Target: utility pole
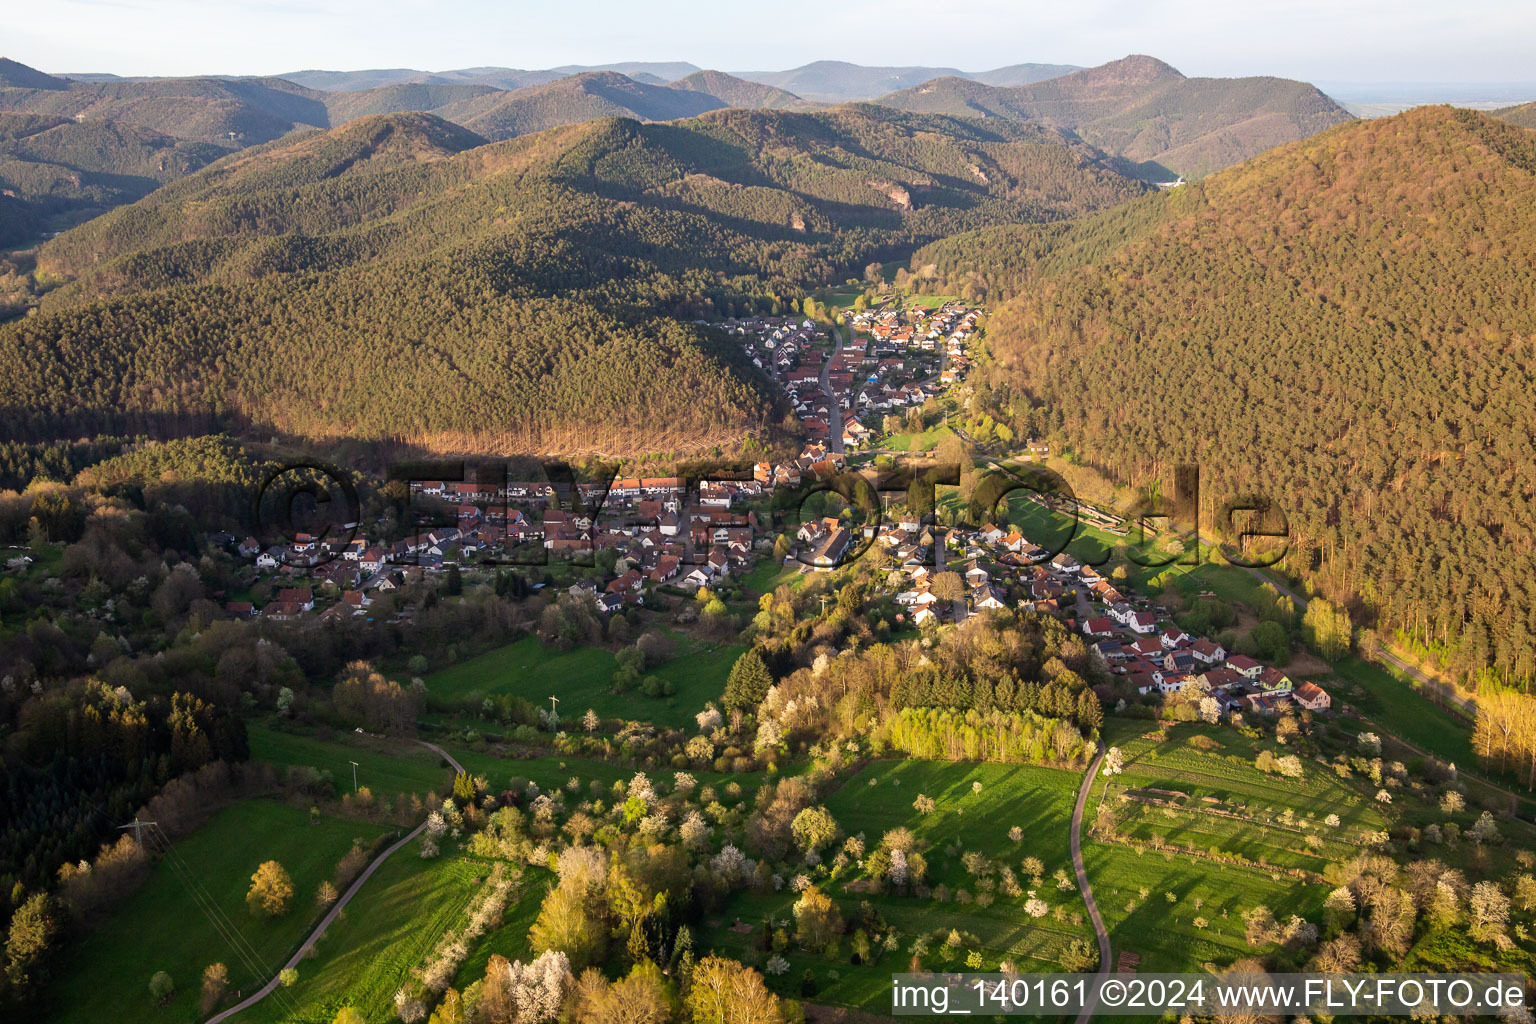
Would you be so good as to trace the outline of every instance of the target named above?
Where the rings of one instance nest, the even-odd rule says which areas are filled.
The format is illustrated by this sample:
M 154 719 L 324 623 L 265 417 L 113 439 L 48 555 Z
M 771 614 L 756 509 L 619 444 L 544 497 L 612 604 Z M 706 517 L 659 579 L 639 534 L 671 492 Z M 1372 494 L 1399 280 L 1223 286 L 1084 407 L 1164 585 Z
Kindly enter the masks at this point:
M 359 766 L 358 762 L 351 761 L 354 786 L 354 795 L 358 792 L 357 769 Z
M 133 829 L 136 843 L 143 849 L 142 834 L 143 827 L 156 825 L 156 822 L 143 822 L 136 817 L 132 823 L 119 826 L 119 830 Z

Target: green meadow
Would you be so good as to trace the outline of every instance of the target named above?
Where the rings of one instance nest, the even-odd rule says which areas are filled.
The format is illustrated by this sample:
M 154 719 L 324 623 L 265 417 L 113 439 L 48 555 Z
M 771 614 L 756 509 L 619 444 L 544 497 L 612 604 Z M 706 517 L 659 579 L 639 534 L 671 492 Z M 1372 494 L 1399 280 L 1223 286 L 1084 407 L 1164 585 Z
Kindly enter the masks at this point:
M 277 972 L 320 916 L 313 898 L 320 881 L 332 878 L 337 864 L 357 839 L 367 845 L 388 829 L 368 822 L 323 816 L 313 825 L 306 810 L 273 800 L 245 800 L 217 813 L 197 831 L 173 844 L 171 856 L 156 863 L 148 880 L 95 931 L 71 949 L 51 990 L 55 1001 L 46 1019 L 63 1024 L 99 1024 L 104 1021 L 183 1024 L 201 1019 L 197 1006 L 202 972 L 210 963 L 223 962 L 228 968 L 231 987 L 249 992 Z M 244 901 L 257 865 L 270 859 L 280 862 L 292 877 L 294 893 L 290 912 L 273 920 L 252 916 Z M 175 997 L 165 1006 L 153 1006 L 147 984 L 157 971 L 168 972 L 176 986 Z
M 576 647 L 564 652 L 547 647 L 535 637 L 528 637 L 428 675 L 425 681 L 431 695 L 444 700 L 471 701 L 491 695 L 514 694 L 538 704 L 546 704 L 550 695 L 559 698 L 562 717 L 573 721 L 590 708 L 603 718 L 624 718 L 671 726 L 688 725 L 705 704 L 719 696 L 731 667 L 745 648 L 737 644 L 700 644 L 689 637 L 680 637 L 679 655 L 647 672 L 673 684 L 675 693 L 664 697 L 648 697 L 634 690 L 619 694 L 612 693 L 612 677 L 617 666 L 614 653 L 600 648 Z

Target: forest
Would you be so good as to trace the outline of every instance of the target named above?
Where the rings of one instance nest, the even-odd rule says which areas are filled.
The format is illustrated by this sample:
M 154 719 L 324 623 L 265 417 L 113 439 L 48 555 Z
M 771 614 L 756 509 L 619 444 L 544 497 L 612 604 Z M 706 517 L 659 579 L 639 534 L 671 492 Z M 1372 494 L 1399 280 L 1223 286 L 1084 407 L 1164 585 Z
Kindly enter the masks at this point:
M 610 119 L 488 146 L 463 129 L 427 114 L 389 115 L 246 151 L 55 239 L 39 251 L 36 277 L 53 282 L 36 315 L 0 329 L 0 426 L 13 439 L 41 441 L 106 433 L 178 434 L 222 429 L 317 439 L 349 437 L 480 452 L 692 450 L 780 430 L 784 411 L 740 353 L 686 320 L 721 314 L 787 311 L 811 284 L 832 282 L 895 250 L 985 223 L 1059 219 L 1139 195 L 1146 187 L 1114 174 L 1094 151 L 1039 129 L 861 107 L 823 114 L 728 110 L 666 126 Z
M 1179 461 L 1200 464 L 1207 525 L 1227 497 L 1262 494 L 1284 511 L 1293 540 L 1284 566 L 1323 595 L 1350 607 L 1359 622 L 1453 654 L 1451 669 L 1473 682 L 1529 681 L 1536 670 L 1536 533 L 1532 387 L 1536 382 L 1536 283 L 1528 254 L 1536 229 L 1529 193 L 1536 182 L 1536 137 L 1476 112 L 1422 108 L 1394 117 L 1345 125 L 1169 193 L 1043 236 L 1025 233 L 1024 254 L 976 285 L 1016 294 L 990 318 L 996 369 L 980 387 L 1002 422 L 1047 435 L 1120 483 L 1145 488 Z M 915 274 L 955 275 L 977 239 L 953 239 L 914 260 Z M 1130 387 L 1131 401 L 1104 401 Z

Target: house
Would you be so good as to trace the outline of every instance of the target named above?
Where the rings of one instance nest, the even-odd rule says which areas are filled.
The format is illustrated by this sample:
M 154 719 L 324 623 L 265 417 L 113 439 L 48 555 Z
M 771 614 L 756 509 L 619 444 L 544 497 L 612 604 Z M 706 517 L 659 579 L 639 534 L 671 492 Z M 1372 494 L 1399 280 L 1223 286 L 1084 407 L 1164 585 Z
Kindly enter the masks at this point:
M 261 549 L 260 544 L 256 538 L 248 536 L 238 545 L 237 552 L 243 557 L 249 558 L 257 555 Z
M 1262 673 L 1264 666 L 1253 658 L 1243 655 L 1234 655 L 1226 660 L 1226 665 L 1249 681 L 1257 681 Z
M 972 562 L 966 570 L 964 574 L 965 583 L 972 587 L 978 587 L 984 585 L 989 581 L 990 577 L 988 573 L 973 562 Z
M 297 605 L 301 611 L 312 611 L 314 607 L 314 601 L 313 590 L 309 588 L 281 588 L 277 598 L 278 603 L 291 603 Z
M 1124 661 L 1128 656 L 1123 645 L 1118 640 L 1103 640 L 1094 644 L 1090 650 L 1104 663 Z
M 649 580 L 654 583 L 663 583 L 676 576 L 680 565 L 680 558 L 675 555 L 661 555 L 657 561 L 656 567 L 651 570 L 648 575 Z
M 1102 617 L 1088 619 L 1083 625 L 1082 629 L 1087 636 L 1097 638 L 1112 638 L 1115 634 L 1115 628 L 1114 623 L 1111 619 Z
M 1203 676 L 1205 689 L 1213 691 L 1224 691 L 1239 687 L 1245 682 L 1244 678 L 1231 668 L 1225 667 L 1207 670 Z
M 1191 652 L 1187 650 L 1174 650 L 1166 653 L 1162 660 L 1162 664 L 1167 671 L 1183 673 L 1190 673 L 1197 667 Z
M 823 541 L 814 549 L 812 563 L 819 571 L 827 571 L 839 565 L 846 554 L 852 542 L 852 534 L 845 528 L 839 527 L 829 533 Z
M 1001 609 L 1006 607 L 1003 594 L 998 588 L 989 586 L 976 587 L 971 593 L 972 607 L 977 610 L 990 609 Z
M 619 594 L 638 591 L 643 587 L 644 579 L 639 571 L 633 569 L 629 569 L 609 583 L 605 589 L 605 593 L 612 594 Z
M 256 557 L 256 564 L 259 569 L 275 569 L 283 562 L 284 552 L 280 547 L 273 546 L 262 552 Z
M 1222 662 L 1225 658 L 1226 653 L 1222 645 L 1203 638 L 1191 645 L 1190 652 L 1196 660 L 1205 665 L 1213 666 Z
M 1262 695 L 1273 697 L 1280 694 L 1290 694 L 1293 688 L 1292 681 L 1281 671 L 1272 667 L 1265 667 L 1261 673 L 1258 681 Z
M 937 616 L 930 606 L 925 606 L 920 608 L 913 616 L 913 622 L 919 626 L 923 625 L 930 621 L 937 621 Z
M 249 601 L 232 601 L 225 604 L 225 612 L 235 618 L 251 618 L 255 613 L 253 604 Z
M 264 607 L 262 614 L 264 618 L 276 621 L 290 621 L 299 617 L 305 610 L 295 602 L 275 601 Z
M 373 603 L 373 599 L 364 592 L 359 590 L 344 590 L 341 597 L 341 605 L 359 611 L 368 607 Z
M 1062 552 L 1054 556 L 1050 561 L 1053 568 L 1064 573 L 1078 573 L 1082 567 L 1082 563 L 1072 555 Z
M 984 526 L 979 533 L 979 537 L 988 544 L 995 544 L 1005 536 L 1004 532 L 997 526 L 989 523 Z
M 1146 635 L 1156 632 L 1157 617 L 1149 612 L 1133 612 L 1126 625 L 1139 634 Z
M 1170 650 L 1184 646 L 1189 643 L 1189 636 L 1176 626 L 1170 626 L 1160 635 L 1160 642 L 1165 649 Z
M 1331 706 L 1331 698 L 1327 692 L 1312 682 L 1304 682 L 1293 690 L 1293 699 L 1304 708 L 1314 711 L 1321 711 L 1328 710 Z

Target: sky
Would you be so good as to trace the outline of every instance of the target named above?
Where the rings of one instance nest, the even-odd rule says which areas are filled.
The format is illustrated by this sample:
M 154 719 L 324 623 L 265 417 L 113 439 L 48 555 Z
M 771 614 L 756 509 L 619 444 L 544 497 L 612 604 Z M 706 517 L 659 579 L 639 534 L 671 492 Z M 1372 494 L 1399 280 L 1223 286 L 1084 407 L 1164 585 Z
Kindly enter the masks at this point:
M 1490 82 L 1535 79 L 1536 2 L 1532 0 L 1074 0 L 774 0 L 772 4 L 685 0 L 440 0 L 47 0 L 42 4 L 0 0 L 0 54 L 49 72 L 108 72 L 122 75 L 273 74 L 308 69 L 349 70 L 404 67 L 433 71 L 480 66 L 535 68 L 632 60 L 680 60 L 725 71 L 781 70 L 824 58 L 871 65 L 949 66 L 972 72 L 1022 62 L 1095 65 L 1133 53 L 1151 53 L 1190 75 L 1225 76 L 1267 74 L 1317 81 Z

